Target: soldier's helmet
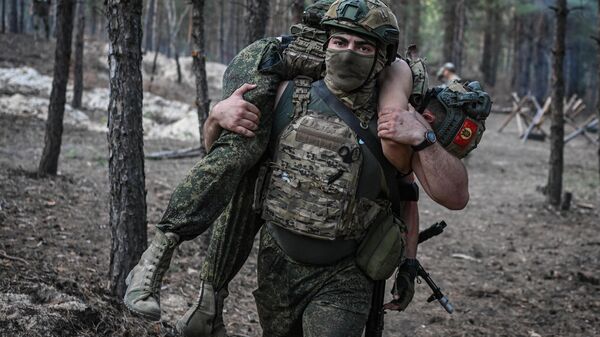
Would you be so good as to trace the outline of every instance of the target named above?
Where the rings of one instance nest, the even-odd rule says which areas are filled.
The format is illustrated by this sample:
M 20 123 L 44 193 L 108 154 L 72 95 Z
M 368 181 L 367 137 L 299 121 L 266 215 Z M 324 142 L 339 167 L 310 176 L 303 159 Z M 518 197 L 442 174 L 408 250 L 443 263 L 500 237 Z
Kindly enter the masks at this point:
M 459 158 L 463 158 L 470 152 L 477 147 L 485 130 L 485 121 L 491 112 L 492 100 L 488 93 L 484 91 L 479 82 L 474 81 L 465 84 L 453 83 L 447 86 L 438 86 L 429 90 L 419 111 L 422 112 L 426 109 L 432 112 L 435 116 L 435 120 L 432 125 L 440 144 L 449 152 Z
M 386 59 L 386 63 L 390 64 L 395 60 L 399 43 L 399 30 L 397 20 L 390 8 L 381 0 L 337 0 L 332 4 L 322 20 L 321 25 L 326 29 L 339 28 L 377 41 L 378 47 L 385 51 Z
M 454 64 L 450 62 L 446 62 L 442 67 L 440 67 L 437 73 L 437 78 L 440 79 L 441 79 L 445 70 L 447 70 L 453 73 L 456 73 L 456 68 Z

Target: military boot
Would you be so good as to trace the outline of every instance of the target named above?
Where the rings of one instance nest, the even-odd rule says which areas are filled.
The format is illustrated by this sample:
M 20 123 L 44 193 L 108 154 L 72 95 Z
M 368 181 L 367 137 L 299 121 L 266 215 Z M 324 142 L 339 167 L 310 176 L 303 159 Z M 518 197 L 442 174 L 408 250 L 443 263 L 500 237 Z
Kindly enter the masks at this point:
M 177 330 L 183 337 L 227 337 L 227 335 L 222 316 L 224 300 L 228 294 L 227 290 L 225 289 L 215 293 L 212 284 L 203 281 L 200 289 L 198 298 L 185 314 L 179 320 L 176 325 Z
M 129 273 L 126 280 L 127 288 L 124 300 L 125 305 L 133 312 L 151 320 L 156 321 L 160 320 L 161 315 L 160 304 L 160 291 L 162 279 L 169 267 L 171 258 L 175 249 L 178 246 L 179 236 L 173 233 L 167 233 L 157 230 L 155 236 L 147 250 L 144 252 L 138 263 Z

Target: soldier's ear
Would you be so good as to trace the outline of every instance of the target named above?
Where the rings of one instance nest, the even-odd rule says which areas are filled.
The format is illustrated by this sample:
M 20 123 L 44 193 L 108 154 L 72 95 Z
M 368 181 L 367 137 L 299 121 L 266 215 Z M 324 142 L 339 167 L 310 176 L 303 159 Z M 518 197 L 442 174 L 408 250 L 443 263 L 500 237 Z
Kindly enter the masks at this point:
M 429 109 L 425 109 L 422 115 L 429 124 L 431 125 L 435 122 L 436 118 L 435 114 L 431 111 Z

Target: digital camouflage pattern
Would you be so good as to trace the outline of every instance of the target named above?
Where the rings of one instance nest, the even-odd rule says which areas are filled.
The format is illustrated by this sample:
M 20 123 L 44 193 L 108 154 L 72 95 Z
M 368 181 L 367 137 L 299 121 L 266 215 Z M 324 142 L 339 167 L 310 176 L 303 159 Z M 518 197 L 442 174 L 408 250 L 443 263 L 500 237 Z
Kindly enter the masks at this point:
M 277 145 L 271 165 L 272 170 L 264 204 L 263 218 L 281 227 L 302 235 L 320 239 L 360 239 L 366 230 L 385 208 L 376 202 L 362 197 L 358 191 L 362 171 L 371 172 L 363 166 L 363 154 L 355 132 L 336 115 L 318 95 L 312 93 L 309 105 L 303 105 L 302 109 L 297 109 L 298 103 L 294 104 L 295 116 L 277 139 L 271 141 Z M 304 89 L 295 85 L 294 91 L 286 90 L 280 100 L 292 100 L 302 95 Z M 274 115 L 290 115 L 286 109 L 293 109 L 288 105 L 280 104 Z M 372 160 L 366 166 L 378 166 L 377 162 Z M 376 180 L 376 175 L 369 178 Z
M 298 116 L 284 131 L 278 142 L 278 147 L 271 164 L 272 172 L 264 207 L 263 218 L 296 233 L 322 239 L 348 239 L 360 237 L 364 229 L 351 226 L 353 222 L 347 215 L 356 203 L 355 199 L 362 158 L 356 134 L 336 116 L 328 116 L 310 111 L 305 115 Z
M 330 266 L 318 266 L 296 263 L 285 254 L 270 235 L 267 227 L 263 227 L 261 234 L 261 245 L 258 258 L 258 288 L 254 293 L 264 337 L 360 337 L 368 317 L 374 283 L 356 266 L 353 255 Z
M 270 112 L 273 108 L 277 87 L 282 78 L 278 72 L 281 58 L 278 39 L 264 39 L 253 43 L 238 54 L 226 71 L 223 92 L 223 97 L 229 96 L 245 82 L 257 84 L 257 88 L 247 93 L 244 98 L 258 107 L 262 112 L 259 124 L 255 137 L 249 138 L 233 133 L 225 131 L 213 145 L 209 153 L 198 163 L 175 189 L 165 212 L 157 227 L 164 232 L 172 232 L 178 234 L 182 240 L 191 240 L 205 231 L 221 214 L 229 203 L 245 173 L 257 164 L 264 152 L 269 141 L 272 119 Z M 258 68 L 264 69 L 259 73 Z

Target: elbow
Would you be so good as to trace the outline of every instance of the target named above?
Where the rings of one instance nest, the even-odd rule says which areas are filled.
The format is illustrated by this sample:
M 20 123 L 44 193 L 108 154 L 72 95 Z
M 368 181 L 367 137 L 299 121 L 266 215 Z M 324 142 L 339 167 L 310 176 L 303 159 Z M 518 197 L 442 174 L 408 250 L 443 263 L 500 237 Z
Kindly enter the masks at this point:
M 447 204 L 449 205 L 445 205 L 447 209 L 454 210 L 461 210 L 465 208 L 469 202 L 470 196 L 469 192 L 467 188 L 463 188 L 459 193 L 456 193 L 452 199 L 453 200 Z
M 460 210 L 464 209 L 467 206 L 470 196 L 467 190 L 467 192 L 460 196 L 456 198 L 455 198 L 454 202 L 450 204 L 450 205 L 446 207 L 451 210 Z
M 464 209 L 467 205 L 470 198 L 470 196 L 467 188 L 463 189 L 458 189 L 457 192 L 450 195 L 448 195 L 444 198 L 432 198 L 435 202 L 450 210 L 460 210 Z

